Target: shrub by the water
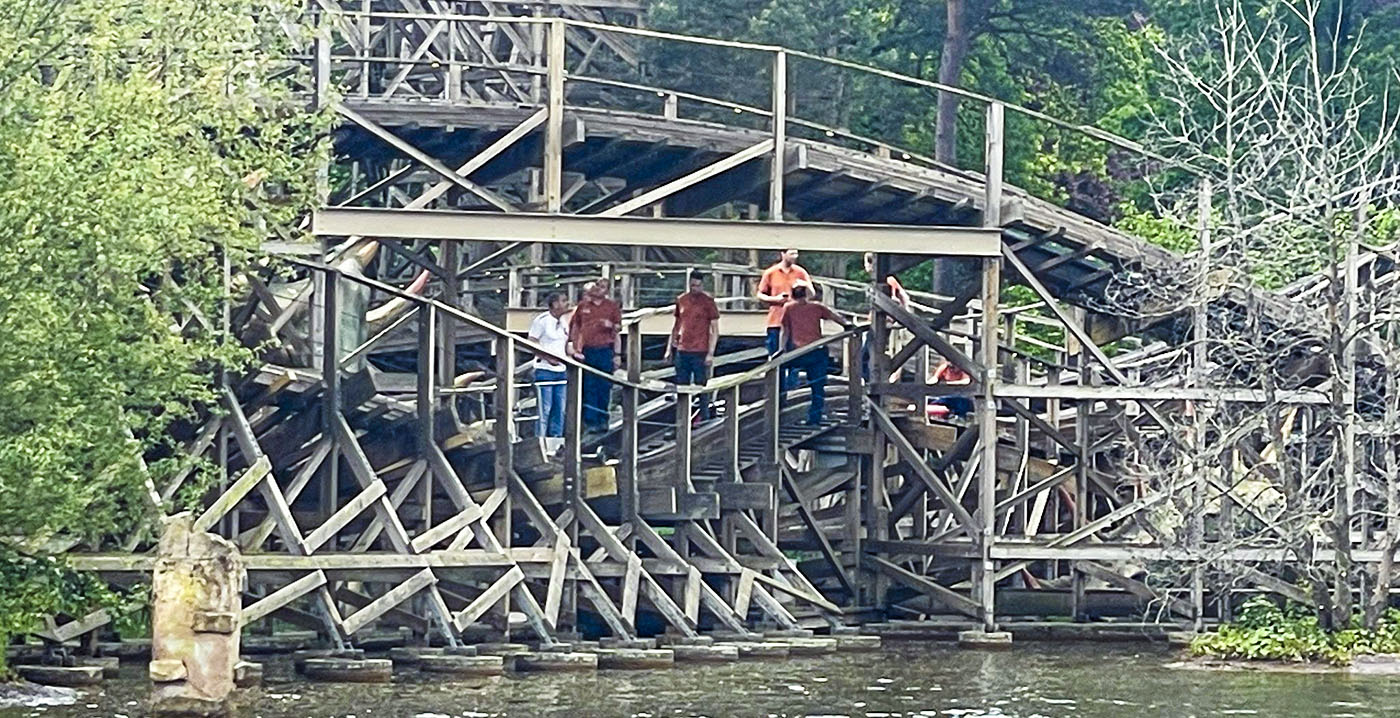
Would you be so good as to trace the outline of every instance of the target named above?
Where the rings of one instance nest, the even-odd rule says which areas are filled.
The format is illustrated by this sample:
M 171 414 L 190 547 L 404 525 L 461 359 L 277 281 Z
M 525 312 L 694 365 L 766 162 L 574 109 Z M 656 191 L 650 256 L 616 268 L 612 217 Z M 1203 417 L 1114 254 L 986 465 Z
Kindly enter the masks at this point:
M 1353 618 L 1351 626 L 1345 630 L 1332 632 L 1324 631 L 1312 609 L 1291 604 L 1280 607 L 1265 597 L 1256 597 L 1243 605 L 1233 623 L 1221 626 L 1217 632 L 1200 635 L 1192 641 L 1190 649 L 1193 655 L 1226 659 L 1267 660 L 1298 662 L 1310 661 L 1347 664 L 1357 655 L 1400 653 L 1400 611 L 1393 609 L 1387 611 L 1377 629 L 1372 631 L 1361 628 L 1359 616 Z

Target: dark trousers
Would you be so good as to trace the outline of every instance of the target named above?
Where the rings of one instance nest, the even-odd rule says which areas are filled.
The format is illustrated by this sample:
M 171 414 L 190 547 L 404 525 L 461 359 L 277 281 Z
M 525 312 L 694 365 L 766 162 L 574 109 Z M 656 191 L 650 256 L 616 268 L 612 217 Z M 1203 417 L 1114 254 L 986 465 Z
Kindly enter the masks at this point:
M 791 349 L 791 346 L 784 348 L 780 348 L 781 332 L 781 327 L 768 327 L 765 344 L 770 359 L 776 356 L 781 349 Z M 794 387 L 796 375 L 796 370 L 788 366 L 782 370 L 782 377 L 780 381 L 780 388 L 785 391 Z
M 611 389 L 611 381 L 589 373 L 583 373 L 582 396 L 583 401 L 582 420 L 585 428 L 599 431 L 606 430 L 609 420 Z M 611 346 L 583 348 L 584 364 L 610 375 L 614 369 L 614 352 Z
M 676 385 L 703 385 L 708 381 L 708 368 L 705 364 L 706 352 L 677 351 L 675 355 Z M 702 420 L 710 419 L 710 410 L 708 396 L 704 394 L 696 395 L 696 400 L 699 405 L 698 411 Z
M 829 359 L 825 348 L 811 352 L 796 359 L 792 364 L 794 377 L 799 370 L 805 374 L 804 381 L 798 387 L 806 386 L 811 390 L 808 417 L 808 423 L 814 425 L 820 423 L 824 411 L 825 391 Z

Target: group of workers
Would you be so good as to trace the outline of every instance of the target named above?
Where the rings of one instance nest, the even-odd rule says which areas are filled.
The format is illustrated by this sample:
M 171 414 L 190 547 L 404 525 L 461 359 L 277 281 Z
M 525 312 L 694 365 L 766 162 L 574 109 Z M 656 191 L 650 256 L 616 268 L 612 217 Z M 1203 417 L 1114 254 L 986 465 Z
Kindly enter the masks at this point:
M 545 310 L 533 319 L 527 337 L 545 350 L 535 360 L 538 413 L 537 435 L 550 455 L 563 444 L 567 375 L 561 357 L 570 356 L 601 373 L 585 372 L 581 381 L 583 431 L 602 434 L 609 427 L 611 383 L 604 377 L 621 368 L 621 306 L 610 297 L 611 283 L 607 277 L 590 282 L 571 317 L 568 297 L 558 291 L 547 296 Z M 817 300 L 809 273 L 797 263 L 799 251 L 790 247 L 782 252 L 777 262 L 762 273 L 755 297 L 767 306 L 766 347 L 770 359 L 784 352 L 795 352 L 823 338 L 823 320 L 838 324 L 847 331 L 854 325 Z M 686 292 L 677 297 L 674 307 L 674 322 L 665 351 L 665 360 L 674 364 L 677 385 L 704 385 L 711 377 L 719 334 L 720 311 L 712 295 L 705 291 L 702 275 L 691 274 Z M 786 365 L 779 383 L 784 392 L 797 386 L 799 372 L 810 393 L 807 423 L 818 426 L 823 418 L 829 357 L 824 349 L 805 351 Z M 880 288 L 905 307 L 909 297 L 895 277 L 889 275 Z M 698 420 L 710 418 L 709 402 L 699 399 Z M 868 380 L 869 345 L 862 346 L 862 372 Z M 865 255 L 866 270 L 873 272 L 873 255 Z

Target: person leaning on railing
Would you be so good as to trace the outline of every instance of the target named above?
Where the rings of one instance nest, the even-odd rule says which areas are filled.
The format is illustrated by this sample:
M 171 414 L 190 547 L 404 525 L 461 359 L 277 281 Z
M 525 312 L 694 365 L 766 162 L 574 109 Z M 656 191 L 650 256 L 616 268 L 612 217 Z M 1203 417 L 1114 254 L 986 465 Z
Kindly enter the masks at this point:
M 822 321 L 827 320 L 838 323 L 846 330 L 852 329 L 853 325 L 823 304 L 811 299 L 812 285 L 807 282 L 799 281 L 792 286 L 792 300 L 784 306 L 780 328 L 780 346 L 785 347 L 785 351 L 795 351 L 820 340 L 822 336 Z M 824 409 L 826 379 L 828 371 L 829 359 L 826 348 L 822 347 L 809 352 L 793 360 L 791 365 L 795 371 L 804 371 L 806 383 L 811 392 L 807 423 L 815 427 L 821 423 Z

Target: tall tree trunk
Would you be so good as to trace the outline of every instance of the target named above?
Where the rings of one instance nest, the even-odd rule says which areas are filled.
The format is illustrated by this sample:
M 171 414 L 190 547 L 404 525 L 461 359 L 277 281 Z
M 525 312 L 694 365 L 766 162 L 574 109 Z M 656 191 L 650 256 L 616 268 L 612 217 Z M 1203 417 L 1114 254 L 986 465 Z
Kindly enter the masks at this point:
M 942 85 L 959 86 L 971 39 L 967 21 L 967 0 L 946 0 L 946 30 L 943 43 L 938 79 Z M 956 161 L 956 126 L 959 98 L 950 92 L 940 92 L 938 97 L 935 157 L 938 161 L 951 164 Z

